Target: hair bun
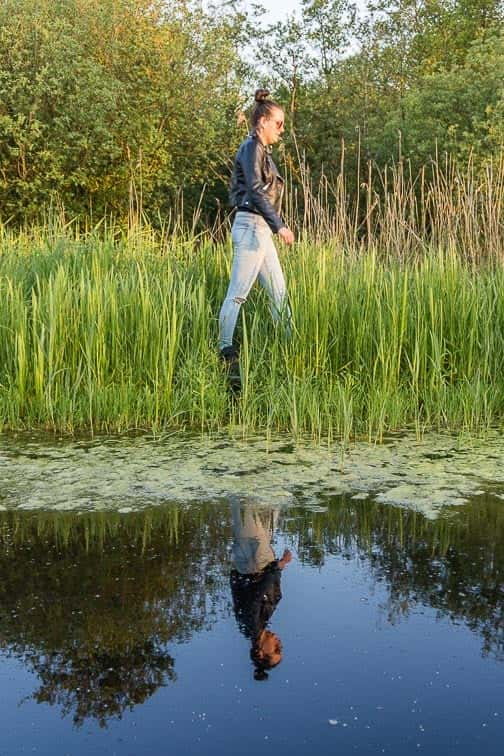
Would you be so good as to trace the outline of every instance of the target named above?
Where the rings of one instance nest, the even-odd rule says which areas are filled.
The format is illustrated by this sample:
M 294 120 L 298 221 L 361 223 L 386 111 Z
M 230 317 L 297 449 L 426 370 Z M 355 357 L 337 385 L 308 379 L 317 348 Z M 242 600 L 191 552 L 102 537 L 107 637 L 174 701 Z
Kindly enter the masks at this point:
M 255 101 L 258 102 L 263 102 L 269 99 L 270 94 L 269 90 L 265 89 L 257 89 L 255 93 Z

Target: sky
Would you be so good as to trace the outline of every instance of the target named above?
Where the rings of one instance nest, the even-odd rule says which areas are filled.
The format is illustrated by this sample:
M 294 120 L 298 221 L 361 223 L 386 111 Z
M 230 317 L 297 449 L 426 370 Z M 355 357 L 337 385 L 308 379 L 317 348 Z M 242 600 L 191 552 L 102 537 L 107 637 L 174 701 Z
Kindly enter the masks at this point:
M 263 0 L 262 5 L 268 10 L 268 20 L 275 22 L 284 19 L 289 14 L 299 9 L 300 5 L 299 0 Z
M 262 20 L 267 24 L 272 24 L 281 20 L 285 20 L 287 16 L 297 11 L 299 16 L 301 5 L 301 0 L 242 0 L 242 6 L 245 9 L 254 5 L 260 5 L 266 9 L 266 13 Z M 353 0 L 359 11 L 359 16 L 363 16 L 369 0 Z M 356 51 L 357 47 L 356 43 L 350 42 L 347 52 L 351 53 Z
M 299 9 L 301 4 L 300 0 L 259 0 L 260 4 L 267 9 L 267 14 L 268 20 L 272 23 L 284 19 L 289 14 Z M 357 0 L 356 4 L 361 10 L 365 7 L 367 0 Z M 253 3 L 245 2 L 244 5 L 250 5 Z

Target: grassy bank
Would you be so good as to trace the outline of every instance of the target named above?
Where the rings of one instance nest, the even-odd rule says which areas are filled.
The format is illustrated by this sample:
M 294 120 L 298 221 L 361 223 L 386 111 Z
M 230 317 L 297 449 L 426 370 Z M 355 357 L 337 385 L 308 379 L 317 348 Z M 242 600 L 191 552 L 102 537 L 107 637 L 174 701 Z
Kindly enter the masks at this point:
M 420 261 L 382 261 L 373 251 L 351 256 L 332 244 L 303 242 L 281 252 L 294 315 L 295 330 L 289 342 L 272 326 L 265 297 L 255 288 L 236 334 L 241 342 L 243 392 L 239 402 L 230 403 L 216 349 L 218 311 L 226 289 L 231 256 L 230 247 L 200 240 L 156 241 L 147 233 L 121 238 L 114 232 L 82 236 L 46 232 L 27 235 L 2 235 L 0 261 L 0 421 L 3 428 L 40 427 L 60 430 L 123 431 L 129 429 L 214 429 L 237 425 L 251 431 L 350 437 L 355 434 L 375 438 L 388 429 L 431 426 L 478 428 L 500 421 L 504 411 L 504 270 L 498 265 L 471 267 L 456 254 L 430 249 Z

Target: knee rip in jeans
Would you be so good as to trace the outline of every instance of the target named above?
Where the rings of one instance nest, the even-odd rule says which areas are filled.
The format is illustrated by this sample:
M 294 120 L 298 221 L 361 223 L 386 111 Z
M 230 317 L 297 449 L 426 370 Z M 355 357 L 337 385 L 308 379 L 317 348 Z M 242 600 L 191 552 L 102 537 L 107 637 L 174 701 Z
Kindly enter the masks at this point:
M 246 302 L 246 298 L 236 296 L 234 297 L 233 298 L 233 302 L 239 305 L 241 305 L 245 303 Z

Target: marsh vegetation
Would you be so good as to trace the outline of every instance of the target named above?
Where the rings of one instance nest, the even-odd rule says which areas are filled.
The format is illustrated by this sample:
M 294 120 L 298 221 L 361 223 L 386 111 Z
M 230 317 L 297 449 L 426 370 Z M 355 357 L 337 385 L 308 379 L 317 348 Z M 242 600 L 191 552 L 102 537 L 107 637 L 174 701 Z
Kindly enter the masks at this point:
M 226 427 L 326 437 L 380 437 L 386 430 L 405 427 L 483 428 L 502 419 L 504 158 L 502 151 L 502 1 L 464 3 L 384 2 L 360 17 L 351 1 L 303 1 L 299 14 L 261 32 L 259 17 L 227 3 L 206 10 L 200 3 L 126 0 L 7 1 L 0 10 L 0 201 L 0 427 L 13 429 L 37 427 L 66 432 L 183 429 L 214 430 Z M 258 59 L 276 61 L 268 75 L 287 116 L 285 145 L 277 160 L 286 181 L 286 218 L 298 236 L 296 248 L 282 254 L 295 322 L 291 340 L 272 328 L 263 297 L 256 293 L 242 318 L 240 332 L 243 391 L 238 402 L 230 402 L 216 354 L 216 318 L 226 287 L 230 263 L 226 199 L 231 157 L 246 131 L 246 94 L 265 73 L 247 59 L 246 50 Z
M 273 329 L 265 299 L 257 290 L 245 310 L 240 326 L 243 390 L 239 401 L 231 403 L 217 356 L 217 313 L 227 282 L 230 259 L 229 244 L 204 237 L 158 239 L 146 229 L 119 239 L 113 229 L 104 233 L 48 233 L 47 229 L 20 235 L 3 230 L 0 266 L 0 422 L 4 428 L 38 427 L 71 432 L 76 430 L 105 431 L 180 429 L 216 430 L 231 425 L 254 431 L 304 433 L 312 436 L 379 437 L 386 430 L 404 427 L 479 428 L 498 422 L 502 414 L 504 385 L 501 368 L 504 358 L 504 271 L 495 257 L 473 265 L 454 248 L 430 246 L 417 256 L 385 258 L 377 248 L 346 249 L 333 239 L 301 238 L 294 251 L 283 255 L 294 317 L 294 334 L 287 340 L 281 328 Z

